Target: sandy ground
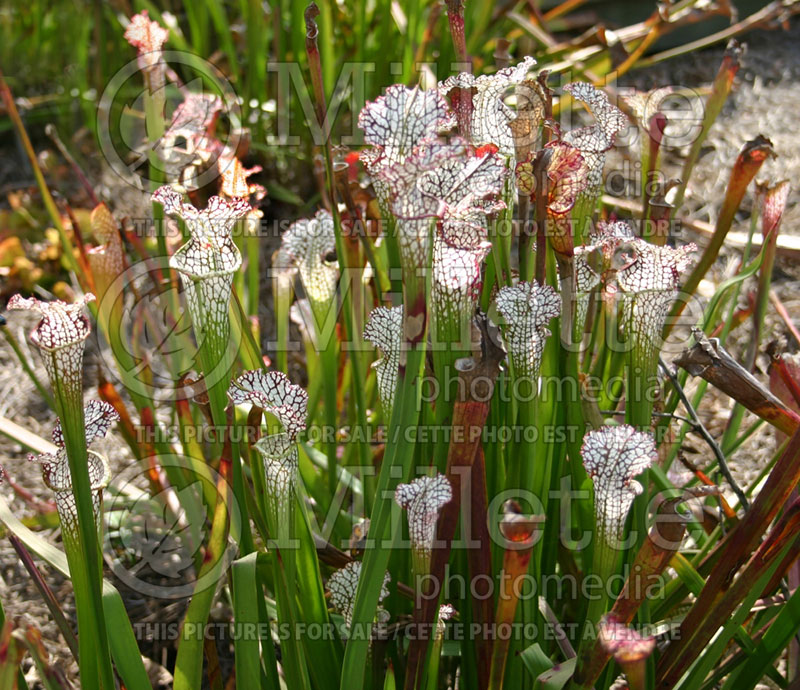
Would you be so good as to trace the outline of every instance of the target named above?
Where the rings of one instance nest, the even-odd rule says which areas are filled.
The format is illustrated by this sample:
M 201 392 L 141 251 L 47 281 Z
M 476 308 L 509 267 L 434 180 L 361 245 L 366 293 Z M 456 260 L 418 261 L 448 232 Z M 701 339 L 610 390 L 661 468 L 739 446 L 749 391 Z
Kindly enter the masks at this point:
M 789 31 L 754 32 L 740 39 L 746 48 L 732 93 L 709 135 L 689 186 L 684 208 L 695 218 L 715 222 L 720 200 L 724 193 L 731 165 L 745 141 L 762 133 L 772 141 L 777 157 L 765 163 L 758 177 L 773 182 L 786 178 L 793 183 L 782 232 L 800 234 L 800 185 L 795 184 L 800 170 L 800 149 L 796 129 L 797 84 L 800 77 L 800 22 L 795 22 Z M 717 72 L 724 50 L 720 47 L 669 61 L 631 74 L 631 79 L 638 88 L 649 89 L 669 84 L 684 87 L 700 87 L 708 85 Z M 745 201 L 743 211 L 749 210 L 749 203 Z
M 743 143 L 760 132 L 770 137 L 779 156 L 765 164 L 759 177 L 773 182 L 785 178 L 795 183 L 783 225 L 783 233 L 800 234 L 800 192 L 796 183 L 800 169 L 800 139 L 797 135 L 797 109 L 800 105 L 800 22 L 788 32 L 756 32 L 745 39 L 749 46 L 731 98 L 710 135 L 687 194 L 687 208 L 695 218 L 714 223 L 730 169 Z M 0 596 L 8 616 L 34 623 L 42 632 L 46 648 L 74 680 L 77 672 L 48 613 L 7 540 L 0 540 Z M 0 414 L 47 439 L 55 420 L 4 341 L 0 343 Z M 722 53 L 721 49 L 682 58 L 631 75 L 630 82 L 645 90 L 658 85 L 707 86 L 715 73 Z M 748 484 L 775 450 L 775 441 L 770 429 L 761 430 L 729 459 L 733 473 L 742 485 Z M 48 492 L 41 484 L 37 468 L 26 461 L 26 450 L 14 442 L 0 436 L 0 460 L 12 477 L 42 500 L 49 500 Z M 800 266 L 779 257 L 774 276 L 774 289 L 800 323 Z M 709 394 L 699 412 L 715 439 L 721 437 L 731 406 L 726 398 Z M 180 620 L 182 605 L 176 602 L 163 610 L 154 610 L 146 601 L 131 595 L 127 601 L 136 620 Z M 38 356 L 31 352 L 25 337 L 33 322 L 28 316 L 15 313 L 9 316 L 9 329 L 23 347 L 42 381 L 47 381 Z M 74 614 L 69 583 L 42 564 L 42 571 L 68 615 Z M 129 465 L 132 457 L 118 438 L 112 438 L 97 446 L 107 452 L 115 469 Z M 727 251 L 714 268 L 714 282 L 719 282 L 735 270 L 737 255 Z M 695 461 L 705 465 L 712 457 L 700 438 L 690 434 L 689 441 Z M 95 346 L 89 345 L 85 374 L 89 385 L 94 379 L 100 360 Z M 0 490 L 19 515 L 30 514 L 30 509 L 6 484 Z M 771 311 L 766 326 L 767 339 L 785 334 L 782 322 Z M 742 327 L 730 346 L 734 355 L 740 355 L 748 337 L 748 329 Z M 750 204 L 748 197 L 733 229 L 746 231 Z M 679 162 L 681 150 L 668 152 L 667 165 Z M 264 311 L 265 335 L 271 332 L 270 309 Z M 56 542 L 60 541 L 57 530 L 46 536 Z M 159 649 L 155 655 L 162 659 L 169 650 Z M 268 257 L 274 247 L 274 240 L 264 251 Z M 761 357 L 758 364 L 763 368 L 766 360 Z M 36 672 L 28 667 L 32 681 Z
M 684 212 L 694 219 L 715 223 L 733 164 L 744 143 L 759 134 L 767 136 L 772 142 L 776 157 L 765 162 L 756 178 L 771 184 L 787 179 L 792 186 L 781 228 L 783 235 L 800 235 L 800 186 L 797 182 L 800 171 L 800 141 L 796 133 L 796 108 L 798 104 L 800 70 L 800 22 L 795 22 L 788 32 L 755 32 L 741 39 L 746 48 L 732 93 L 705 142 L 700 159 L 688 184 Z M 722 47 L 660 64 L 631 74 L 631 82 L 642 90 L 668 84 L 690 87 L 706 87 L 715 76 L 724 52 Z M 771 429 L 763 428 L 730 458 L 731 471 L 742 486 L 748 484 L 774 453 L 776 445 Z M 800 319 L 800 261 L 779 254 L 773 274 L 773 288 L 797 323 Z M 712 391 L 704 400 L 700 410 L 705 424 L 716 439 L 720 438 L 727 424 L 733 401 Z M 785 336 L 792 352 L 799 347 L 773 309 L 769 308 L 762 343 Z M 711 275 L 716 285 L 739 269 L 740 251 L 724 250 Z M 666 151 L 664 168 L 667 177 L 679 177 L 685 147 Z M 747 346 L 751 331 L 749 324 L 733 334 L 727 346 L 734 356 L 741 357 Z M 748 192 L 734 223 L 733 231 L 748 232 L 753 196 Z M 756 287 L 756 279 L 749 279 L 743 286 L 739 305 L 745 306 L 745 295 Z M 692 437 L 692 446 L 701 450 L 701 460 L 706 463 L 711 456 L 700 440 Z M 704 238 L 687 231 L 685 238 L 704 247 Z M 766 371 L 767 357 L 761 354 L 756 362 L 760 371 Z M 745 421 L 754 419 L 749 413 Z

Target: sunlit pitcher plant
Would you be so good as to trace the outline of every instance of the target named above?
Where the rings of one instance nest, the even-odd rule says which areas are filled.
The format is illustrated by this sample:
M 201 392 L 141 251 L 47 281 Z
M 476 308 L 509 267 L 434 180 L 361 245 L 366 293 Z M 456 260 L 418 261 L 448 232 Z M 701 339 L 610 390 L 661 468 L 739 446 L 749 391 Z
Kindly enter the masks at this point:
M 93 209 L 89 236 L 70 255 L 75 301 L 12 296 L 7 307 L 41 316 L 30 337 L 45 366 L 56 420 L 51 443 L 26 437 L 54 497 L 63 555 L 0 504 L 0 516 L 32 577 L 42 579 L 29 550 L 69 576 L 75 595 L 80 686 L 91 690 L 150 687 L 133 626 L 101 555 L 104 492 L 117 496 L 119 468 L 89 446 L 110 432 L 141 466 L 148 488 L 178 528 L 191 516 L 202 542 L 191 556 L 190 590 L 169 664 L 174 688 L 310 689 L 567 688 L 752 688 L 766 676 L 779 687 L 795 687 L 800 667 L 787 651 L 798 627 L 795 559 L 800 510 L 791 493 L 800 477 L 800 382 L 790 356 L 770 347 L 772 393 L 761 380 L 758 359 L 771 326 L 764 316 L 771 303 L 788 325 L 792 319 L 770 288 L 788 184 L 775 185 L 757 198 L 743 258 L 723 282 L 713 268 L 751 181 L 773 151 L 765 136 L 746 143 L 732 169 L 722 212 L 702 253 L 675 233 L 646 231 L 649 221 L 678 220 L 669 189 L 620 205 L 603 193 L 608 154 L 617 145 L 655 175 L 672 130 L 663 103 L 677 92 L 658 90 L 658 109 L 644 96 L 602 87 L 589 52 L 576 78 L 561 80 L 563 67 L 497 49 L 498 69 L 471 57 L 473 9 L 456 0 L 445 3 L 459 72 L 394 84 L 343 118 L 328 113 L 330 44 L 352 28 L 341 20 L 343 6 L 310 6 L 305 13 L 310 127 L 328 137 L 318 144 L 318 193 L 298 200 L 272 257 L 262 257 L 258 228 L 267 208 L 261 167 L 247 167 L 248 150 L 219 140 L 225 100 L 180 83 L 163 49 L 186 40 L 173 16 L 136 14 L 126 31 L 144 78 L 149 189 L 157 238 L 138 238 L 118 217 L 114 202 Z M 177 394 L 150 399 L 128 374 L 149 368 L 152 355 L 124 327 L 167 336 L 184 315 L 191 326 L 181 343 L 194 369 L 173 373 Z M 781 432 L 774 458 L 748 486 L 739 486 L 731 469 L 747 451 L 745 441 L 767 423 Z M 681 201 L 702 143 L 733 83 L 740 52 L 727 52 L 677 193 Z M 141 261 L 162 301 L 127 326 L 121 308 L 142 296 L 119 276 Z M 707 384 L 738 404 L 720 440 L 704 425 Z M 540 32 L 555 60 L 574 48 L 549 39 L 538 11 L 518 23 Z M 385 5 L 385 22 L 424 27 L 420 11 Z M 641 27 L 646 49 L 673 15 L 664 7 Z M 101 373 L 83 371 L 84 348 L 94 323 Z M 743 367 L 731 335 L 747 321 L 755 326 Z M 356 127 L 363 147 L 331 145 L 344 120 Z M 75 639 L 58 601 L 46 599 L 69 644 Z M 3 679 L 22 642 L 4 627 L 11 654 L 0 658 Z M 183 102 L 166 118 L 163 90 L 176 86 Z M 687 348 L 674 363 L 664 346 L 667 335 Z M 215 479 L 198 493 L 185 490 L 202 473 Z M 44 391 L 23 348 L 15 346 L 26 370 Z M 209 3 L 214 26 L 222 22 L 221 5 Z M 285 201 L 293 194 L 277 184 L 269 188 Z M 427 31 L 433 37 L 438 26 L 432 5 Z M 292 33 L 302 26 L 301 14 L 292 10 Z

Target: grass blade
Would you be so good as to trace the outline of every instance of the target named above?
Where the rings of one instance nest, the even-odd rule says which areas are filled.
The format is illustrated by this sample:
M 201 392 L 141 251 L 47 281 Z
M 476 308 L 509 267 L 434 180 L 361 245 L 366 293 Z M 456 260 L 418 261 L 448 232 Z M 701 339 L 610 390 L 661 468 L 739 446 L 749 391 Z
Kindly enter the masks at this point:
M 254 552 L 234 561 L 232 565 L 232 581 L 234 620 L 238 633 L 234 639 L 235 649 L 235 668 L 237 683 L 240 687 L 255 688 L 263 687 L 258 637 L 254 632 L 259 630 L 259 621 L 257 598 L 259 591 L 256 568 L 258 555 Z M 270 644 L 270 640 L 265 640 L 264 644 Z M 249 628 L 253 630 L 253 634 L 248 633 Z

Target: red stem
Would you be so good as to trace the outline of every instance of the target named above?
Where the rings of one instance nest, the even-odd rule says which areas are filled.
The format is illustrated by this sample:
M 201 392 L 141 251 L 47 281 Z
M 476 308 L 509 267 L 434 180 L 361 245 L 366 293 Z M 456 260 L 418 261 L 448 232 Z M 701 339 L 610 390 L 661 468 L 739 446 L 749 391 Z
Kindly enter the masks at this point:
M 491 545 L 489 529 L 486 517 L 488 513 L 484 450 L 479 446 L 473 463 L 471 477 L 471 509 L 472 517 L 469 523 L 473 529 L 469 540 L 476 543 L 476 548 L 468 548 L 470 578 L 471 582 L 486 581 L 492 579 Z M 487 636 L 479 636 L 475 643 L 479 688 L 488 686 L 492 649 L 492 640 Z M 492 621 L 492 599 L 488 597 L 478 597 L 472 590 L 472 621 L 486 630 Z
M 731 173 L 722 207 L 711 240 L 691 273 L 684 283 L 682 289 L 684 295 L 693 295 L 702 280 L 716 259 L 723 245 L 748 186 L 766 159 L 774 154 L 770 140 L 758 134 L 756 138 L 746 143 L 738 156 Z M 666 323 L 663 334 L 665 338 L 669 333 L 688 302 L 686 299 L 678 299 L 674 303 Z
M 446 568 L 463 503 L 464 507 L 463 522 L 486 519 L 486 515 L 475 515 L 475 511 L 466 512 L 470 507 L 472 467 L 480 448 L 484 426 L 489 413 L 489 402 L 505 353 L 495 342 L 488 330 L 488 323 L 484 319 L 476 322 L 482 333 L 482 351 L 480 356 L 458 360 L 460 398 L 454 402 L 451 439 L 448 451 L 446 475 L 452 487 L 452 498 L 441 510 L 437 524 L 437 531 L 431 558 L 430 574 L 422 588 L 415 606 L 413 620 L 417 633 L 409 645 L 405 684 L 406 690 L 420 687 L 423 677 L 427 647 L 431 636 L 421 633 L 433 629 Z M 466 483 L 461 483 L 464 475 L 467 479 Z
M 466 47 L 465 35 L 464 6 L 462 0 L 447 0 L 447 6 L 449 25 L 456 55 L 461 64 L 460 69 L 470 70 L 470 62 Z

